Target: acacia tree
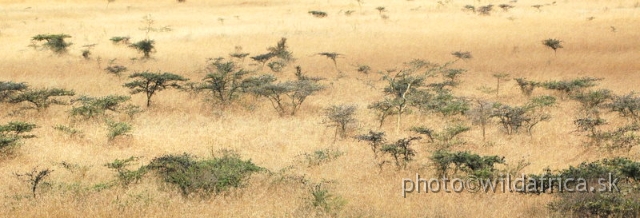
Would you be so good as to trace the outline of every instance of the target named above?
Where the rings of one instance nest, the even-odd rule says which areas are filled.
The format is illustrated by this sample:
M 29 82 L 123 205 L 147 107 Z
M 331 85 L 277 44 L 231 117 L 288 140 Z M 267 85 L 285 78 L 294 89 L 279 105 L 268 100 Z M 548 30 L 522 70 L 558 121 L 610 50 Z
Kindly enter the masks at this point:
M 426 69 L 429 65 L 427 62 L 420 60 L 415 60 L 409 63 L 406 63 L 407 67 L 394 75 L 386 75 L 382 78 L 387 81 L 388 85 L 384 88 L 384 92 L 387 96 L 383 100 L 370 104 L 369 108 L 378 111 L 381 125 L 386 117 L 393 114 L 397 115 L 396 131 L 399 132 L 401 125 L 402 114 L 405 113 L 407 108 L 415 103 L 420 98 L 415 98 L 424 91 L 418 89 L 425 85 L 425 75 L 416 75 L 417 71 Z
M 544 45 L 554 50 L 554 55 L 557 55 L 557 49 L 562 48 L 564 47 L 561 44 L 562 41 L 556 39 L 550 38 L 542 41 L 543 45 Z
M 71 96 L 75 95 L 75 92 L 72 90 L 68 90 L 57 88 L 40 88 L 36 89 L 30 89 L 19 93 L 13 96 L 8 102 L 13 103 L 29 102 L 38 110 L 47 109 L 51 104 L 55 104 L 62 105 L 68 103 L 59 99 L 56 97 Z
M 129 47 L 133 48 L 138 51 L 142 53 L 143 53 L 143 58 L 145 59 L 149 59 L 152 52 L 155 52 L 155 41 L 150 39 L 145 39 L 129 45 Z
M 32 40 L 34 43 L 36 42 L 45 41 L 42 45 L 43 47 L 52 51 L 57 54 L 63 54 L 67 52 L 67 48 L 72 45 L 72 43 L 66 42 L 65 39 L 67 38 L 71 38 L 71 36 L 66 34 L 40 34 L 33 37 L 32 36 Z M 34 45 L 35 48 L 35 44 Z
M 318 82 L 323 79 L 306 76 L 303 74 L 301 69 L 298 65 L 296 68 L 296 80 L 276 83 L 272 77 L 265 77 L 249 80 L 244 84 L 252 84 L 256 85 L 247 89 L 251 92 L 258 96 L 266 97 L 271 103 L 274 108 L 279 114 L 281 117 L 287 114 L 294 115 L 308 96 L 310 96 L 326 88 Z
M 149 107 L 151 103 L 151 97 L 158 92 L 163 90 L 167 88 L 181 88 L 179 82 L 185 81 L 189 80 L 179 75 L 173 74 L 168 72 L 162 73 L 152 73 L 147 71 L 143 72 L 134 73 L 128 77 L 136 80 L 124 84 L 124 87 L 131 89 L 131 94 L 145 93 L 147 98 L 147 107 Z
M 333 105 L 325 109 L 325 115 L 326 119 L 322 122 L 331 127 L 335 127 L 334 141 L 339 134 L 341 138 L 345 138 L 349 128 L 354 127 L 352 126 L 358 122 L 354 117 L 356 109 L 356 106 L 352 105 L 346 105 L 342 104 L 340 105 Z
M 234 61 L 226 61 L 221 58 L 217 58 L 207 69 L 208 73 L 203 80 L 204 82 L 201 87 L 202 89 L 210 91 L 215 99 L 219 101 L 224 106 L 228 105 L 232 101 L 238 98 L 239 95 L 242 91 L 243 85 L 245 85 L 245 81 L 243 77 L 250 73 L 237 65 Z

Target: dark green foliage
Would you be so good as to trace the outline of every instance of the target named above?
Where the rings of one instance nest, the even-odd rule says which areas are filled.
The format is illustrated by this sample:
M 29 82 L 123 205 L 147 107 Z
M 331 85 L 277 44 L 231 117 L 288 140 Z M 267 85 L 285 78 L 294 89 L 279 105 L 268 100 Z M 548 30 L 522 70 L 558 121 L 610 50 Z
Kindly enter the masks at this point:
M 66 134 L 70 137 L 74 137 L 78 136 L 83 137 L 83 135 L 82 131 L 79 130 L 71 127 L 69 126 L 61 125 L 57 125 L 53 127 L 54 129 L 62 132 Z
M 612 102 L 606 105 L 610 110 L 619 113 L 623 117 L 627 117 L 632 119 L 637 122 L 640 121 L 640 97 L 637 97 L 633 92 L 626 95 L 617 96 L 617 95 L 613 96 Z
M 468 175 L 472 175 L 478 178 L 486 178 L 493 177 L 496 171 L 494 164 L 505 164 L 504 157 L 494 156 L 482 156 L 466 151 L 452 152 L 445 150 L 436 150 L 430 158 L 434 165 L 439 176 L 448 177 L 452 173 L 454 175 L 461 171 Z M 453 169 L 453 173 L 449 171 Z
M 136 80 L 123 85 L 131 90 L 131 94 L 145 93 L 147 98 L 147 107 L 149 107 L 151 103 L 151 97 L 158 92 L 170 87 L 175 88 L 180 88 L 180 82 L 189 80 L 179 75 L 173 74 L 168 72 L 162 73 L 153 73 L 147 71 L 135 73 L 128 77 Z
M 322 11 L 308 11 L 310 12 L 307 12 L 315 17 L 322 18 L 327 16 L 327 13 Z
M 561 44 L 562 41 L 555 39 L 550 38 L 542 41 L 543 45 L 544 45 L 554 50 L 554 54 L 557 54 L 557 49 L 562 48 L 564 47 Z
M 379 149 L 383 146 L 382 145 L 386 143 L 385 137 L 385 133 L 383 132 L 379 132 L 369 131 L 369 133 L 356 136 L 355 138 L 359 140 L 360 141 L 366 141 L 370 144 L 371 148 L 374 153 L 375 158 L 377 158 Z
M 292 53 L 288 50 L 288 46 L 286 44 L 287 39 L 282 37 L 275 47 L 271 47 L 267 48 L 268 52 L 269 53 L 261 54 L 250 58 L 260 63 L 262 67 L 269 61 L 268 67 L 274 72 L 280 72 L 292 62 L 295 60 L 293 57 Z M 270 60 L 274 61 L 269 62 Z M 273 60 L 274 58 L 277 60 Z
M 146 167 L 150 170 L 155 172 L 163 181 L 176 186 L 181 190 L 182 194 L 186 197 L 193 193 L 200 193 L 204 195 L 217 194 L 232 188 L 239 188 L 252 173 L 263 171 L 263 168 L 255 165 L 250 160 L 246 161 L 241 160 L 239 155 L 234 152 L 226 151 L 219 157 L 215 157 L 211 159 L 198 160 L 190 154 L 174 155 L 166 155 L 154 158 Z
M 563 178 L 582 178 L 592 187 L 599 189 L 605 188 L 608 190 L 593 192 L 565 193 L 558 193 L 556 199 L 552 202 L 548 204 L 550 210 L 562 216 L 589 217 L 636 217 L 640 212 L 640 195 L 637 188 L 638 182 L 640 178 L 640 162 L 633 161 L 627 158 L 616 157 L 618 158 L 606 159 L 590 162 L 584 162 L 577 166 L 572 166 L 567 169 L 561 170 L 556 173 L 547 172 L 542 175 L 533 175 L 530 177 Z M 558 180 L 553 180 L 551 187 L 547 186 L 539 187 L 537 192 L 553 192 L 557 193 Z M 606 186 L 602 187 L 598 182 L 599 179 L 605 179 L 607 183 L 611 177 L 616 186 Z
M 393 143 L 384 144 L 379 150 L 384 154 L 389 154 L 393 159 L 395 163 L 398 168 L 406 168 L 407 164 L 412 161 L 416 154 L 415 149 L 411 148 L 411 142 L 417 140 L 421 139 L 421 137 L 411 137 L 407 138 L 400 139 Z M 380 166 L 387 162 L 383 161 Z
M 419 106 L 429 111 L 435 112 L 440 114 L 444 117 L 448 117 L 456 115 L 464 115 L 470 108 L 468 101 L 464 98 L 454 96 L 450 91 L 446 90 L 438 90 L 435 96 L 431 97 L 423 98 L 418 102 L 423 103 Z
M 273 61 L 268 63 L 267 66 L 274 72 L 281 72 L 287 65 L 287 63 L 285 61 L 281 60 L 276 60 L 278 61 Z
M 245 58 L 250 54 L 242 52 L 242 47 L 240 46 L 236 46 L 235 48 L 235 52 L 230 54 L 229 53 L 230 57 L 234 58 L 239 59 L 243 62 Z
M 147 59 L 150 58 L 150 54 L 153 52 L 155 52 L 155 40 L 145 39 L 129 45 L 129 47 L 133 48 L 142 53 L 143 53 L 143 58 Z
M 8 102 L 15 103 L 28 102 L 33 104 L 34 108 L 39 110 L 48 108 L 51 104 L 56 104 L 60 105 L 67 104 L 66 102 L 59 99 L 56 97 L 71 96 L 75 95 L 75 91 L 56 88 L 41 88 L 37 89 L 29 89 L 25 91 L 15 94 Z
M 582 110 L 588 113 L 598 113 L 597 109 L 604 106 L 605 103 L 613 98 L 613 95 L 611 91 L 607 89 L 602 89 L 598 90 L 585 92 L 579 92 L 572 95 L 571 98 L 581 103 L 582 107 Z M 596 110 L 596 112 L 592 111 Z
M 34 124 L 17 121 L 13 121 L 4 125 L 0 125 L 0 156 L 4 157 L 5 156 L 10 156 L 14 154 L 14 150 L 19 144 L 19 140 L 25 138 L 32 138 L 36 136 L 30 135 L 23 134 L 31 131 L 38 126 Z
M 128 135 L 132 130 L 132 125 L 124 122 L 109 122 L 107 123 L 108 127 L 108 134 L 107 134 L 109 141 L 114 140 L 116 137 Z
M 338 134 L 341 138 L 345 138 L 348 130 L 354 127 L 357 121 L 354 117 L 357 107 L 353 105 L 333 105 L 327 108 L 326 108 L 324 113 L 326 118 L 323 123 L 331 127 L 335 127 L 335 133 L 334 138 L 337 138 Z
M 549 204 L 548 206 L 550 210 L 566 217 L 636 217 L 640 212 L 640 196 L 637 192 L 627 195 L 623 195 L 611 193 L 564 193 L 555 201 Z
M 122 73 L 127 71 L 127 67 L 120 65 L 108 65 L 104 70 L 109 73 L 113 74 L 119 77 L 123 74 Z
M 242 89 L 247 83 L 242 79 L 251 72 L 245 70 L 232 61 L 226 61 L 222 58 L 218 58 L 206 68 L 207 74 L 203 79 L 203 83 L 200 88 L 211 92 L 213 98 L 223 105 L 228 105 L 233 101 L 237 99 L 242 92 Z
M 142 178 L 146 174 L 147 170 L 145 167 L 141 167 L 136 170 L 131 170 L 127 169 L 132 163 L 140 159 L 140 157 L 131 156 L 131 157 L 122 160 L 118 159 L 115 159 L 114 162 L 105 164 L 106 167 L 113 170 L 117 172 L 118 181 L 123 187 L 127 187 L 130 183 L 138 183 Z
M 517 78 L 515 79 L 519 86 L 521 91 L 525 96 L 530 97 L 532 93 L 535 88 L 541 86 L 541 83 L 539 82 L 526 80 L 526 78 Z
M 130 42 L 129 43 L 130 37 L 128 36 L 116 36 L 109 39 L 114 43 L 112 44 L 129 44 Z
M 344 206 L 347 202 L 341 197 L 330 193 L 330 190 L 326 188 L 326 184 L 329 182 L 323 181 L 322 182 L 309 184 L 309 192 L 311 195 L 308 201 L 310 202 L 310 206 L 314 209 L 318 210 L 317 216 L 338 217 L 338 213 L 342 210 Z
M 568 80 L 560 81 L 550 81 L 544 82 L 540 85 L 545 88 L 549 90 L 553 90 L 557 91 L 561 93 L 561 98 L 572 95 L 572 94 L 577 93 L 587 88 L 595 86 L 597 84 L 594 82 L 602 80 L 601 78 L 581 77 L 583 78 L 579 78 L 567 81 Z
M 251 57 L 252 60 L 259 62 L 263 67 L 271 58 L 275 57 L 275 54 L 269 53 L 265 53 L 267 54 L 263 54 Z
M 67 48 L 72 45 L 72 43 L 66 42 L 65 39 L 67 38 L 71 38 L 71 36 L 70 35 L 62 34 L 40 34 L 33 37 L 32 36 L 32 41 L 36 41 L 38 42 L 43 41 L 47 41 L 42 44 L 43 47 L 52 51 L 57 54 L 63 54 L 67 52 Z
M 35 168 L 30 172 L 29 172 L 22 174 L 14 173 L 15 176 L 19 179 L 23 180 L 29 184 L 31 192 L 32 192 L 33 196 L 33 198 L 36 198 L 36 194 L 37 188 L 40 184 L 43 184 L 45 179 L 53 172 L 53 170 L 47 169 L 42 170 L 38 170 Z
M 394 101 L 388 98 L 383 99 L 385 100 L 375 102 L 369 105 L 368 109 L 376 110 L 380 127 L 382 127 L 384 123 L 384 122 L 388 116 L 398 114 L 395 110 Z
M 22 82 L 20 83 L 13 82 L 9 81 L 5 82 L 6 81 L 0 81 L 0 102 L 3 102 L 7 100 L 11 99 L 12 96 L 20 92 L 27 90 L 28 86 L 27 84 Z
M 451 83 L 451 86 L 455 86 L 460 82 L 457 80 L 458 76 L 459 76 L 467 71 L 468 70 L 462 69 L 447 69 L 442 71 L 442 76 Z
M 416 71 L 426 70 L 431 64 L 421 60 L 415 60 L 405 64 L 405 68 L 394 75 L 386 74 L 383 78 L 388 84 L 383 90 L 387 97 L 381 101 L 375 102 L 368 106 L 369 108 L 378 111 L 381 125 L 387 116 L 393 114 L 397 115 L 397 124 L 396 131 L 399 131 L 401 124 L 401 118 L 403 114 L 409 106 L 416 104 L 415 100 L 421 100 L 423 90 L 419 89 L 424 86 L 426 77 L 423 75 L 416 75 Z
M 77 107 L 74 106 L 70 112 L 73 117 L 80 116 L 86 119 L 100 117 L 104 116 L 107 111 L 120 112 L 122 107 L 122 103 L 130 100 L 130 97 L 128 96 L 108 95 L 110 96 L 99 97 L 95 97 L 83 96 L 75 100 L 75 102 L 79 102 L 81 104 Z

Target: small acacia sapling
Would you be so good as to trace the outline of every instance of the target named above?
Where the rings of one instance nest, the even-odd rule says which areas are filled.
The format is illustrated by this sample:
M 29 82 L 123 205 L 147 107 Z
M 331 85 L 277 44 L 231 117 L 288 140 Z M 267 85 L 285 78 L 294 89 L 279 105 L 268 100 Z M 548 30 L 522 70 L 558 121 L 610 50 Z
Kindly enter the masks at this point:
M 189 80 L 181 76 L 169 72 L 161 73 L 153 73 L 147 71 L 135 73 L 128 77 L 135 80 L 132 81 L 123 85 L 131 90 L 131 94 L 145 93 L 147 99 L 146 104 L 148 108 L 151 104 L 151 98 L 158 92 L 164 90 L 168 88 L 179 88 L 181 87 L 180 83 Z
M 544 45 L 554 50 L 554 55 L 557 55 L 557 49 L 562 48 L 564 47 L 561 44 L 562 41 L 556 39 L 550 38 L 542 41 L 543 45 Z

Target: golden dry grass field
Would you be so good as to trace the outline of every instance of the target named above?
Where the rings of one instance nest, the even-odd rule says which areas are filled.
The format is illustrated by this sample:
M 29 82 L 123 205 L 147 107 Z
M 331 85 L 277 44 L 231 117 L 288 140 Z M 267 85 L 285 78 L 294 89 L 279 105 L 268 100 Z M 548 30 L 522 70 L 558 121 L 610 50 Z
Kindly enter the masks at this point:
M 112 118 L 130 123 L 133 128 L 131 135 L 108 140 L 106 123 L 102 120 L 74 121 L 69 115 L 72 105 L 54 105 L 45 110 L 22 109 L 26 104 L 0 103 L 0 124 L 18 120 L 38 125 L 31 133 L 35 138 L 23 139 L 13 155 L 0 159 L 0 217 L 302 217 L 325 216 L 358 217 L 545 217 L 554 215 L 546 208 L 555 196 L 506 193 L 412 193 L 402 198 L 402 179 L 436 175 L 429 158 L 434 149 L 424 139 L 414 143 L 416 158 L 404 169 L 396 169 L 391 163 L 380 169 L 368 144 L 352 137 L 370 130 L 385 131 L 390 142 L 416 134 L 408 129 L 419 124 L 440 130 L 448 123 L 439 114 L 414 112 L 403 116 L 401 131 L 396 131 L 395 115 L 379 127 L 375 112 L 366 106 L 384 97 L 383 89 L 387 84 L 380 73 L 417 58 L 440 64 L 455 60 L 452 51 L 469 51 L 473 58 L 455 62 L 452 67 L 466 69 L 453 93 L 471 99 L 482 99 L 516 105 L 527 101 L 513 79 L 521 77 L 536 81 L 565 80 L 581 77 L 603 78 L 595 88 L 608 88 L 618 95 L 640 90 L 640 3 L 636 0 L 521 0 L 512 2 L 495 0 L 399 1 L 357 0 L 262 0 L 170 1 L 127 0 L 105 1 L 52 0 L 19 1 L 0 0 L 0 81 L 26 82 L 30 87 L 54 87 L 74 90 L 77 96 L 132 95 L 131 102 L 144 110 L 132 119 L 116 114 Z M 209 58 L 228 57 L 238 45 L 251 56 L 264 53 L 284 37 L 296 61 L 277 74 L 247 58 L 241 65 L 257 74 L 270 73 L 283 80 L 293 79 L 296 65 L 309 75 L 323 78 L 325 89 L 307 99 L 295 116 L 279 116 L 266 99 L 245 96 L 224 110 L 206 99 L 207 93 L 195 94 L 169 89 L 156 93 L 151 107 L 146 107 L 144 94 L 131 95 L 123 84 L 130 81 L 127 75 L 145 70 L 176 73 L 196 82 L 201 82 Z M 94 186 L 114 180 L 117 174 L 104 164 L 133 156 L 140 157 L 131 168 L 141 166 L 162 155 L 187 153 L 206 159 L 220 149 L 234 149 L 244 158 L 271 171 L 306 179 L 314 185 L 326 179 L 327 191 L 342 200 L 342 207 L 326 213 L 310 205 L 310 186 L 293 181 L 274 182 L 280 174 L 258 173 L 251 176 L 243 187 L 210 198 L 182 197 L 177 189 L 165 186 L 149 175 L 136 184 L 99 189 Z M 472 129 L 459 137 L 467 143 L 455 146 L 454 150 L 505 157 L 508 166 L 500 165 L 499 169 L 511 168 L 520 161 L 530 163 L 520 173 L 538 174 L 548 167 L 555 170 L 606 157 L 623 156 L 638 161 L 640 154 L 637 147 L 625 152 L 610 153 L 584 146 L 585 136 L 574 132 L 579 103 L 564 99 L 550 109 L 551 119 L 536 126 L 531 133 L 505 134 L 496 121 L 487 126 L 487 139 L 483 141 L 480 128 L 463 117 L 459 117 Z M 334 128 L 324 124 L 324 108 L 339 104 L 355 104 L 358 123 L 347 138 L 334 140 Z M 70 34 L 68 53 L 60 55 L 30 47 L 33 35 Z M 115 45 L 109 39 L 115 36 L 129 36 L 133 42 L 148 37 L 155 41 L 156 52 L 147 60 L 140 60 L 141 54 L 123 45 Z M 28 183 L 15 176 L 35 169 L 53 169 L 33 199 Z M 327 148 L 343 152 L 341 156 L 316 166 L 307 167 L 304 156 Z M 507 73 L 511 79 L 501 84 L 499 96 L 478 90 L 496 87 L 496 73 Z M 481 6 L 495 4 L 490 15 L 484 16 L 463 9 L 465 5 Z M 104 71 L 111 61 L 129 69 L 121 78 Z M 149 15 L 155 27 L 170 27 L 170 31 L 145 33 L 143 19 Z M 71 137 L 55 129 L 55 125 L 66 125 L 82 131 L 82 136 Z M 548 38 L 561 39 L 563 47 L 556 52 L 541 43 Z M 319 52 L 339 52 L 336 66 Z M 88 60 L 82 57 L 83 45 L 95 44 Z M 357 71 L 357 65 L 369 65 L 372 70 L 368 75 Z M 606 113 L 612 124 L 625 122 L 612 113 Z M 329 16 L 319 18 L 307 13 L 312 10 L 323 11 Z M 538 87 L 533 95 L 557 94 Z M 79 166 L 85 170 L 64 169 L 63 162 Z M 498 4 L 512 4 L 514 8 L 504 12 Z M 376 7 L 386 7 L 383 13 Z M 539 10 L 531 5 L 542 5 Z

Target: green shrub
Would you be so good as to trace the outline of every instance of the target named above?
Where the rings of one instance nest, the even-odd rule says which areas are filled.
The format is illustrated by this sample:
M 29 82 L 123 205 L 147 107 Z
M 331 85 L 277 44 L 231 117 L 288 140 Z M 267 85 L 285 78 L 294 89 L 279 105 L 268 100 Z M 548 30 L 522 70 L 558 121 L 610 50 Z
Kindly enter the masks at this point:
M 155 41 L 150 39 L 145 39 L 129 45 L 129 47 L 130 47 L 138 51 L 139 52 L 143 53 L 143 58 L 145 59 L 149 59 L 151 53 L 156 51 L 155 48 Z
M 406 168 L 407 164 L 412 161 L 416 154 L 415 150 L 411 146 L 411 142 L 417 140 L 421 139 L 421 137 L 410 137 L 406 138 L 400 139 L 393 143 L 384 144 L 379 150 L 384 154 L 388 154 L 392 157 L 395 164 L 398 169 L 402 168 Z M 384 161 L 379 165 L 381 166 L 388 161 Z
M 70 35 L 62 34 L 40 34 L 33 37 L 32 36 L 32 41 L 36 42 L 45 41 L 41 46 L 52 51 L 57 54 L 63 54 L 67 52 L 67 48 L 72 45 L 72 43 L 66 42 L 65 39 L 67 38 L 71 38 L 71 36 Z
M 619 95 L 614 95 L 611 103 L 606 105 L 611 111 L 616 112 L 620 114 L 620 116 L 630 118 L 635 121 L 640 121 L 640 97 L 635 96 L 633 92 L 626 95 L 617 96 Z
M 238 188 L 242 186 L 247 178 L 253 173 L 262 171 L 262 168 L 252 163 L 251 160 L 245 161 L 241 160 L 239 155 L 234 152 L 224 151 L 220 157 L 215 157 L 211 159 L 197 160 L 193 156 L 188 154 L 176 155 L 166 155 L 154 158 L 146 167 L 150 170 L 154 172 L 165 182 L 176 186 L 180 189 L 182 194 L 186 197 L 194 193 L 200 193 L 204 195 L 217 194 L 232 188 Z
M 110 37 L 110 41 L 114 42 L 112 43 L 115 44 L 129 44 L 130 37 L 128 36 L 115 36 L 111 38 Z
M 84 136 L 82 132 L 82 131 L 79 130 L 68 126 L 62 125 L 57 125 L 53 127 L 54 129 L 66 134 L 70 137 L 73 137 L 71 138 L 78 136 L 78 137 L 82 137 Z
M 504 157 L 494 156 L 482 156 L 466 151 L 452 152 L 445 150 L 436 150 L 430 158 L 434 165 L 439 176 L 447 177 L 451 173 L 455 174 L 460 170 L 468 175 L 472 175 L 478 178 L 486 178 L 493 177 L 496 171 L 494 164 L 504 164 Z M 452 167 L 453 165 L 453 172 L 450 172 Z
M 131 124 L 126 123 L 122 122 L 109 122 L 107 123 L 108 127 L 108 134 L 107 134 L 109 141 L 114 140 L 116 137 L 121 136 L 130 135 L 128 134 L 132 131 L 132 127 Z
M 3 102 L 10 99 L 16 94 L 20 92 L 24 91 L 28 89 L 28 85 L 25 83 L 19 83 L 8 81 L 9 82 L 1 81 L 0 82 L 0 102 Z
M 328 148 L 325 149 L 317 150 L 312 153 L 304 153 L 302 156 L 304 157 L 304 161 L 308 167 L 317 166 L 327 162 L 329 162 L 336 159 L 344 154 L 344 153 L 336 149 Z
M 554 90 L 560 93 L 563 100 L 565 96 L 570 96 L 575 93 L 577 93 L 587 88 L 595 86 L 597 84 L 594 82 L 602 80 L 601 78 L 581 77 L 583 78 L 579 78 L 567 81 L 568 80 L 558 81 L 552 81 L 542 82 L 541 86 L 549 90 Z
M 606 102 L 607 102 L 613 98 L 613 95 L 611 91 L 607 89 L 602 89 L 598 90 L 585 92 L 578 92 L 571 96 L 571 98 L 581 103 L 582 107 L 582 110 L 588 113 L 598 113 L 597 109 L 604 106 Z
M 544 45 L 554 50 L 554 54 L 557 54 L 557 49 L 562 48 L 564 47 L 561 44 L 562 41 L 555 39 L 550 38 L 542 41 L 543 45 Z
M 342 210 L 347 201 L 342 198 L 341 196 L 332 194 L 330 190 L 326 187 L 329 182 L 323 181 L 322 182 L 309 184 L 309 192 L 310 196 L 308 199 L 310 206 L 317 211 L 316 215 L 321 216 L 337 217 L 339 212 Z
M 106 111 L 119 112 L 123 106 L 121 104 L 131 99 L 129 96 L 108 95 L 110 96 L 96 97 L 83 96 L 75 100 L 80 103 L 80 106 L 71 108 L 73 109 L 70 112 L 71 116 L 75 117 L 78 116 L 88 119 L 92 118 L 101 117 L 105 115 Z
M 541 83 L 539 82 L 526 80 L 526 78 L 517 78 L 515 79 L 519 86 L 521 91 L 525 96 L 530 97 L 532 93 L 535 88 L 541 86 Z
M 127 187 L 130 183 L 138 183 L 146 173 L 147 171 L 146 167 L 141 167 L 136 170 L 131 170 L 127 169 L 133 162 L 138 161 L 140 157 L 131 156 L 131 157 L 121 160 L 116 158 L 113 162 L 105 164 L 106 167 L 113 170 L 117 172 L 117 177 L 118 181 L 123 187 Z
M 32 135 L 23 134 L 31 131 L 38 126 L 34 124 L 17 121 L 13 121 L 4 125 L 0 125 L 0 156 L 4 157 L 13 155 L 15 150 L 13 149 L 17 148 L 20 139 L 36 137 Z

